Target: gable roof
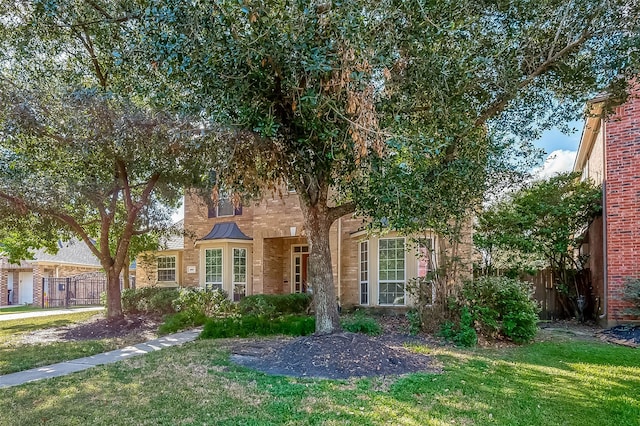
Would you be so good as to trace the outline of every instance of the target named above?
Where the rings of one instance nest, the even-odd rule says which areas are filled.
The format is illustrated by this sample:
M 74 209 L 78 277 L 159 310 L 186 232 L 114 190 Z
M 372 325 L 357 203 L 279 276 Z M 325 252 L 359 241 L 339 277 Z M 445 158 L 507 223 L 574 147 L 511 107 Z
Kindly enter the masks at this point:
M 184 249 L 184 219 L 173 224 L 170 228 L 170 232 L 167 236 L 163 236 L 160 240 L 159 245 L 160 245 L 159 250 L 177 250 Z
M 247 236 L 240 230 L 235 222 L 224 222 L 215 224 L 211 230 L 207 235 L 200 239 L 201 240 L 234 239 L 237 240 L 252 240 L 252 238 Z
M 31 263 L 44 262 L 67 264 L 83 265 L 101 267 L 99 260 L 93 254 L 84 242 L 74 239 L 67 241 L 58 241 L 58 252 L 55 254 L 51 254 L 42 249 L 37 250 Z

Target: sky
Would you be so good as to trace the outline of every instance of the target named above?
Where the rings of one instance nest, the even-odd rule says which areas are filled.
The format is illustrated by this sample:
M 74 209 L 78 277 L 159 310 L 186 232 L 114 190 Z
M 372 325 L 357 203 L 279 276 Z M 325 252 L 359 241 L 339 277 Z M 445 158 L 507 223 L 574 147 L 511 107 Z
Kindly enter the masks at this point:
M 535 146 L 544 150 L 547 154 L 543 165 L 533 171 L 538 178 L 547 178 L 559 173 L 572 170 L 576 155 L 581 136 L 582 129 L 584 124 L 582 120 L 570 123 L 570 126 L 576 130 L 569 135 L 565 134 L 554 128 L 544 133 L 540 139 L 534 142 Z

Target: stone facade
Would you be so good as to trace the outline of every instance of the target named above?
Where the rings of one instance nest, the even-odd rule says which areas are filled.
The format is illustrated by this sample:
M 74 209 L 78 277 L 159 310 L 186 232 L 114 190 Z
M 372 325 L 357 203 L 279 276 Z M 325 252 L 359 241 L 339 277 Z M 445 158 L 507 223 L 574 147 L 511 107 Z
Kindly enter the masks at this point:
M 602 112 L 602 102 L 594 102 L 591 106 L 592 115 L 586 122 L 574 169 L 582 172 L 583 178 L 592 180 L 603 185 L 603 218 L 593 222 L 589 228 L 586 251 L 590 254 L 589 263 L 595 292 L 603 298 L 600 309 L 601 319 L 609 325 L 632 319 L 624 311 L 630 305 L 622 299 L 625 280 L 632 278 L 640 278 L 640 261 L 638 256 L 640 252 L 640 86 L 635 85 L 628 102 L 616 108 L 612 115 L 605 119 L 601 118 Z

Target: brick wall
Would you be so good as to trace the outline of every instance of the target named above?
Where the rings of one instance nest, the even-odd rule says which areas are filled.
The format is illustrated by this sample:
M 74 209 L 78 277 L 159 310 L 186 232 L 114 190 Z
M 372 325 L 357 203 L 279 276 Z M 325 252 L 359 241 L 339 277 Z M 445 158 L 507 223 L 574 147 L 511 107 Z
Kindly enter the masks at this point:
M 640 278 L 640 100 L 637 96 L 640 92 L 636 90 L 636 95 L 625 104 L 617 108 L 614 115 L 605 124 L 606 164 L 606 224 L 607 248 L 608 318 L 610 322 L 628 319 L 622 312 L 628 305 L 621 299 L 625 278 Z

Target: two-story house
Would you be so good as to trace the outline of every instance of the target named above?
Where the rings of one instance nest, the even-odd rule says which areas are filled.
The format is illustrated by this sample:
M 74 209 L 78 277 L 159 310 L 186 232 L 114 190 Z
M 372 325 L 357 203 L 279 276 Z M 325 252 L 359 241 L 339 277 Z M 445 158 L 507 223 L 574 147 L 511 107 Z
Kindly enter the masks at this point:
M 623 290 L 626 279 L 640 278 L 640 86 L 636 85 L 626 103 L 617 107 L 613 113 L 605 117 L 604 110 L 606 98 L 596 98 L 588 104 L 589 116 L 585 123 L 573 171 L 582 172 L 582 179 L 590 179 L 597 184 L 601 184 L 603 191 L 603 214 L 589 226 L 582 252 L 589 255 L 588 259 L 594 293 L 599 301 L 599 314 L 602 321 L 609 325 L 631 318 L 623 312 L 629 305 L 623 298 Z
M 307 264 L 309 253 L 298 196 L 294 193 L 286 193 L 281 197 L 265 198 L 260 202 L 236 208 L 230 200 L 222 198 L 215 207 L 210 207 L 196 196 L 187 194 L 185 198 L 184 217 L 185 236 L 181 247 L 157 252 L 153 272 L 138 262 L 136 285 L 183 286 L 225 290 L 235 301 L 250 294 L 278 294 L 312 292 L 308 279 Z M 365 223 L 362 218 L 344 216 L 333 224 L 330 231 L 332 262 L 336 294 L 343 306 L 404 306 L 409 304 L 408 283 L 417 277 L 426 276 L 438 259 L 432 247 L 438 247 L 438 239 L 434 235 L 422 240 L 423 247 L 417 248 L 409 239 L 395 233 L 372 237 L 363 231 Z

